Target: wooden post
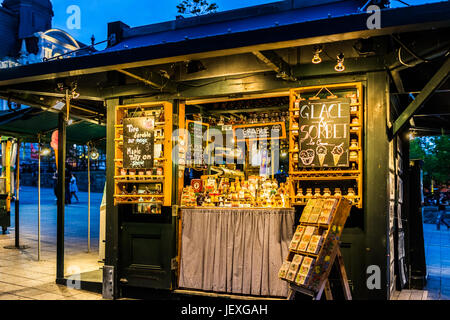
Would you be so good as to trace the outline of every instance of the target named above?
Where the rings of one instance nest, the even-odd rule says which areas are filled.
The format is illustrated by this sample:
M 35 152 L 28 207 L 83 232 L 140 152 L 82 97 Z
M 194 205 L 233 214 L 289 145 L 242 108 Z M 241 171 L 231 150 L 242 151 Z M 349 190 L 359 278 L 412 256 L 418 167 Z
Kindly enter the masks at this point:
M 40 261 L 41 252 L 40 233 L 41 213 L 41 137 L 39 134 L 38 139 L 38 143 L 39 141 L 38 148 L 38 261 Z
M 20 227 L 19 210 L 20 212 L 19 203 L 19 199 L 20 177 L 20 147 L 21 143 L 19 138 L 19 140 L 17 140 L 16 161 L 16 191 L 15 212 L 15 246 L 16 248 L 20 248 Z
M 91 195 L 91 191 L 90 170 L 90 154 L 91 150 L 90 147 L 90 143 L 88 143 L 88 254 L 90 251 L 90 213 Z
M 57 208 L 57 271 L 56 269 L 57 282 L 60 282 L 64 280 L 64 231 L 65 209 L 65 179 L 66 157 L 66 124 L 64 112 L 60 112 L 58 119 L 58 156 L 59 160 L 58 167 L 58 193 Z

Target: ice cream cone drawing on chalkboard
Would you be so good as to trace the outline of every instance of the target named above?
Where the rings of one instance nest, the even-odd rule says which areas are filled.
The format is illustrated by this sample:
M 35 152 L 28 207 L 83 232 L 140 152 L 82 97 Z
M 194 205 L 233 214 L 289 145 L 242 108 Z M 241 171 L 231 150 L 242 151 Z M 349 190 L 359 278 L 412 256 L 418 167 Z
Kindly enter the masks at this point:
M 343 144 L 338 145 L 340 146 L 335 146 L 331 152 L 333 154 L 334 164 L 336 166 L 337 166 L 341 157 L 344 152 L 344 149 L 342 148 Z
M 314 150 L 310 149 L 306 150 L 304 150 L 300 152 L 300 158 L 304 166 L 305 165 L 311 165 L 314 160 L 315 154 Z
M 321 144 L 316 148 L 316 154 L 318 155 L 320 166 L 323 166 L 325 158 L 328 152 L 327 147 Z

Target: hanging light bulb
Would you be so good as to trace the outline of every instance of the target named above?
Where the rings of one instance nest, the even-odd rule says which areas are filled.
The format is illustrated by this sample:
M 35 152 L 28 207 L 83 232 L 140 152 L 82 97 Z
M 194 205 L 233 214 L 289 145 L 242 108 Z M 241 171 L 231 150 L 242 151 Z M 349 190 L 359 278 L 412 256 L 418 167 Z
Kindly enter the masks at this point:
M 312 59 L 312 63 L 314 64 L 318 64 L 322 62 L 322 60 L 320 56 L 320 54 L 323 50 L 322 46 L 318 45 L 315 45 L 313 49 L 314 55 Z
M 345 70 L 344 59 L 344 55 L 345 54 L 341 53 L 337 56 L 337 66 L 336 64 L 335 69 L 337 72 L 341 72 Z
M 43 156 L 49 156 L 51 153 L 51 149 L 46 147 L 42 147 L 44 146 L 41 144 L 41 148 L 40 155 Z
M 96 148 L 95 147 L 90 151 L 89 156 L 92 160 L 96 160 L 98 159 L 100 155 Z

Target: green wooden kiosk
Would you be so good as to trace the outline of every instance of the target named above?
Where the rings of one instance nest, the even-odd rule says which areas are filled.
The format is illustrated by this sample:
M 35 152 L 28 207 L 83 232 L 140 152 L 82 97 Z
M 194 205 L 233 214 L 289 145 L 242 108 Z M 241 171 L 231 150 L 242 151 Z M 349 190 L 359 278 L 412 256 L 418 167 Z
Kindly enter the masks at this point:
M 171 160 L 170 155 L 175 144 L 170 132 L 185 128 L 185 121 L 199 114 L 205 117 L 243 113 L 256 106 L 270 113 L 283 109 L 290 111 L 299 97 L 327 99 L 333 95 L 350 99 L 343 90 L 355 90 L 358 122 L 350 124 L 358 140 L 355 169 L 349 163 L 346 172 L 337 172 L 336 181 L 353 180 L 355 186 L 354 203 L 341 238 L 341 249 L 354 299 L 389 299 L 394 290 L 401 290 L 408 282 L 408 256 L 411 251 L 407 223 L 403 222 L 408 215 L 408 130 L 438 127 L 440 132 L 448 130 L 446 119 L 433 120 L 432 115 L 445 113 L 450 61 L 448 57 L 450 18 L 450 4 L 446 2 L 390 9 L 385 1 L 378 1 L 381 17 L 380 29 L 367 24 L 368 19 L 378 12 L 366 11 L 371 1 L 331 0 L 310 1 L 292 0 L 133 28 L 121 22 L 108 24 L 108 45 L 106 49 L 87 55 L 0 70 L 0 97 L 37 108 L 50 109 L 62 102 L 66 106 L 59 112 L 60 158 L 64 159 L 65 126 L 68 114 L 93 121 L 101 121 L 105 115 L 107 124 L 106 255 L 103 277 L 103 295 L 109 299 L 140 294 L 148 296 L 187 294 L 232 295 L 230 291 L 194 290 L 179 287 L 183 217 L 180 213 L 181 195 L 184 184 L 184 165 Z M 123 138 L 124 123 L 118 115 L 124 108 L 131 114 L 147 117 L 165 116 L 148 125 L 152 132 L 164 126 L 163 178 L 151 172 L 131 177 L 129 172 L 121 176 L 119 164 L 125 160 L 118 150 Z M 121 196 L 121 185 L 142 182 L 139 178 L 162 184 L 163 191 L 142 202 L 159 202 L 158 214 L 132 214 L 136 194 Z M 320 173 L 289 167 L 291 200 L 297 196 L 297 183 L 308 181 L 314 185 L 325 179 Z M 57 282 L 64 283 L 64 207 L 59 205 Z M 303 207 L 300 197 L 292 203 L 297 221 Z M 369 276 L 380 276 L 379 286 L 367 286 Z M 295 144 L 288 149 L 289 158 L 295 157 Z M 272 298 L 264 294 L 247 294 L 255 298 Z M 285 105 L 270 105 L 278 99 L 286 101 Z M 288 125 L 288 131 L 296 130 Z

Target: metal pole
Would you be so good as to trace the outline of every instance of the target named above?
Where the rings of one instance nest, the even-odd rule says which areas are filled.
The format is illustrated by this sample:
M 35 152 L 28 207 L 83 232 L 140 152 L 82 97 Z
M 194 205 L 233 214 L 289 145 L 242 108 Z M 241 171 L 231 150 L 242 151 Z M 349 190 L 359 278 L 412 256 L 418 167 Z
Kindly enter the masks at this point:
M 90 144 L 88 144 L 88 254 L 90 251 L 90 212 L 91 196 L 90 192 L 91 188 L 90 176 Z
M 39 143 L 38 148 L 38 261 L 40 261 L 41 253 L 40 233 L 41 213 L 41 139 L 40 134 L 38 138 Z
M 58 119 L 58 179 L 57 222 L 57 268 L 56 270 L 57 282 L 64 282 L 64 231 L 65 209 L 65 184 L 66 140 L 66 124 L 64 112 L 60 112 Z
M 21 143 L 19 139 L 17 142 L 16 161 L 16 191 L 15 212 L 15 246 L 16 248 L 20 248 L 20 244 L 19 219 L 19 201 L 20 173 L 20 147 Z

